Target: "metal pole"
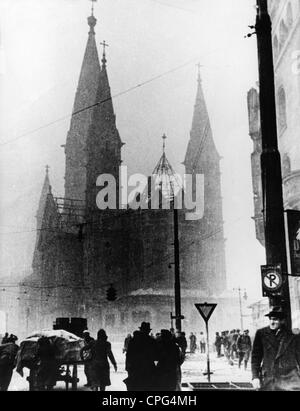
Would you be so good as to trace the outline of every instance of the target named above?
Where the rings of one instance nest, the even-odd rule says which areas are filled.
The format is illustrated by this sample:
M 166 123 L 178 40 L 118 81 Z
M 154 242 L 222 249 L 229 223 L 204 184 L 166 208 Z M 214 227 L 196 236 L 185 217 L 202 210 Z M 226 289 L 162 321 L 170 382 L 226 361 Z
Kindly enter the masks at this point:
M 241 289 L 240 287 L 238 288 L 239 296 L 240 312 L 240 317 L 241 327 L 241 331 L 243 331 L 243 317 L 242 308 L 241 293 Z
M 257 7 L 256 30 L 257 36 L 260 94 L 260 109 L 261 125 L 262 147 L 261 162 L 263 205 L 266 257 L 267 264 L 276 264 L 281 263 L 282 271 L 284 274 L 281 295 L 277 295 L 270 297 L 270 305 L 282 305 L 287 315 L 287 326 L 291 329 L 291 315 L 289 286 L 287 274 L 287 261 L 285 245 L 285 236 L 283 203 L 282 182 L 280 154 L 278 150 L 276 119 L 275 90 L 272 44 L 272 28 L 271 21 L 268 11 L 268 5 L 267 0 L 257 0 Z
M 210 364 L 209 347 L 209 336 L 208 321 L 206 321 L 206 328 L 207 344 L 207 348 L 206 346 L 207 352 L 207 371 L 208 381 L 210 384 L 210 374 L 211 376 L 210 368 Z
M 175 291 L 175 319 L 176 329 L 181 332 L 182 328 L 181 323 L 182 316 L 181 315 L 181 301 L 180 278 L 180 268 L 179 263 L 180 265 L 179 254 L 179 246 L 178 223 L 178 211 L 175 207 L 175 204 L 174 206 L 173 212 L 174 224 L 174 246 L 175 268 L 175 281 L 174 285 Z

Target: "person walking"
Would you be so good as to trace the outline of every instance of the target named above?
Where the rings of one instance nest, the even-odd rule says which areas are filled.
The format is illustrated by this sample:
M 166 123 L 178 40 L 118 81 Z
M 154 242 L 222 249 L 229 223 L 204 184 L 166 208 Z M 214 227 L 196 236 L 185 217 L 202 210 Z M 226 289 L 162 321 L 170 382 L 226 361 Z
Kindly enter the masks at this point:
M 196 349 L 196 337 L 194 333 L 193 335 L 192 331 L 189 337 L 190 343 L 190 353 L 195 353 Z
M 56 349 L 54 344 L 47 336 L 41 336 L 38 340 L 36 356 L 35 360 L 36 362 L 36 366 L 34 372 L 36 379 L 36 384 L 33 388 L 39 391 L 47 391 L 52 390 L 56 383 L 57 377 L 59 370 L 59 366 L 56 360 Z
M 244 361 L 244 369 L 246 370 L 250 355 L 252 346 L 251 339 L 249 335 L 249 330 L 244 330 L 244 333 L 238 337 L 236 344 L 239 362 L 238 363 L 239 368 L 240 368 L 243 361 Z
M 220 358 L 221 356 L 222 337 L 220 336 L 219 332 L 216 332 L 215 343 L 216 350 L 217 354 L 217 357 Z
M 150 323 L 146 322 L 142 322 L 139 331 L 134 331 L 132 340 L 129 343 L 126 355 L 126 361 L 125 368 L 129 376 L 124 381 L 128 391 L 154 391 L 156 388 L 156 372 L 155 361 L 157 361 L 157 341 L 149 335 L 151 330 Z
M 200 353 L 204 354 L 206 351 L 206 342 L 205 337 L 203 332 L 200 332 L 200 336 L 199 340 L 200 344 Z
M 8 343 L 9 338 L 9 334 L 6 332 L 2 339 L 1 344 L 5 344 Z
M 105 330 L 100 329 L 97 334 L 97 340 L 90 341 L 86 346 L 81 349 L 81 355 L 84 355 L 84 351 L 91 350 L 91 357 L 89 369 L 89 376 L 92 390 L 97 392 L 99 388 L 101 391 L 105 391 L 106 387 L 111 385 L 110 376 L 110 368 L 108 358 L 112 364 L 114 368 L 115 372 L 117 372 L 117 364 L 115 359 L 111 348 L 111 344 L 108 340 Z
M 131 334 L 130 333 L 128 334 L 127 335 L 124 341 L 123 349 L 123 353 L 126 353 L 127 352 L 129 343 L 132 338 Z
M 86 349 L 88 350 L 81 351 L 81 357 L 84 362 L 84 372 L 86 376 L 87 382 L 84 387 L 91 387 L 90 368 L 91 370 L 91 358 L 92 356 L 91 349 Z M 86 331 L 83 331 L 83 338 L 85 346 L 88 346 L 93 340 L 94 342 L 94 338 L 90 336 L 90 332 L 88 330 L 84 330 Z
M 258 330 L 257 331 L 254 339 L 251 359 L 252 375 L 252 383 L 254 388 L 264 391 L 300 391 L 300 376 L 299 372 L 300 356 L 300 345 L 299 336 L 294 335 L 285 325 L 285 314 L 282 307 L 276 306 L 265 316 L 269 317 L 269 326 Z
M 18 339 L 16 335 L 12 335 L 6 339 L 6 343 L 0 346 L 0 391 L 7 391 L 12 378 L 13 370 L 15 366 L 15 361 L 16 357 L 19 347 L 16 343 Z
M 175 342 L 170 331 L 163 329 L 160 334 L 160 338 L 157 344 L 158 361 L 156 371 L 157 369 L 157 387 L 158 391 L 176 391 L 180 385 L 180 381 L 181 373 L 180 367 L 182 363 L 182 358 L 179 346 Z
M 185 358 L 187 346 L 187 341 L 185 336 L 185 332 L 176 331 L 176 342 L 180 348 L 183 356 L 183 358 Z

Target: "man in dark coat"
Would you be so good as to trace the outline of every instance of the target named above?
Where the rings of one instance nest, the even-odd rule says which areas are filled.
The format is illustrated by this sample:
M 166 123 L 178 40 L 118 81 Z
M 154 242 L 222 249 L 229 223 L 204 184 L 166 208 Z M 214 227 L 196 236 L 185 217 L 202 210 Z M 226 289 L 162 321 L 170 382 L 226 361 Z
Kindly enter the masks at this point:
M 8 333 L 6 332 L 2 339 L 2 340 L 1 344 L 5 344 L 8 343 L 9 337 Z
M 269 326 L 258 330 L 254 338 L 251 361 L 252 365 L 253 387 L 265 391 L 287 391 L 300 390 L 300 376 L 299 372 L 300 356 L 300 348 L 299 337 L 295 335 L 285 327 L 284 321 L 285 315 L 281 307 L 274 307 L 267 315 L 270 322 Z
M 91 351 L 89 350 L 84 352 L 87 354 L 86 355 L 86 357 L 84 359 L 84 372 L 86 376 L 87 382 L 85 385 L 87 387 L 91 387 L 90 369 L 91 367 Z M 94 338 L 90 336 L 90 332 L 88 330 L 84 330 L 83 335 L 84 343 L 86 347 L 88 345 L 92 342 L 90 341 L 94 341 Z M 82 351 L 82 353 L 83 355 L 84 351 Z
M 180 380 L 181 374 L 180 367 L 182 363 L 182 357 L 181 352 L 179 347 L 174 340 L 170 331 L 162 329 L 160 334 L 161 336 L 157 343 L 158 349 L 157 379 L 157 389 L 160 391 L 173 391 L 180 390 Z
M 217 353 L 218 358 L 221 357 L 221 350 L 222 342 L 222 338 L 219 334 L 219 332 L 216 332 L 215 343 L 215 345 Z
M 150 323 L 146 322 L 142 322 L 141 327 L 139 327 L 140 331 L 135 331 L 132 338 L 129 343 L 126 355 L 126 364 L 125 368 L 128 373 L 128 378 L 124 380 L 127 386 L 127 391 L 154 391 L 156 387 L 156 371 L 155 362 L 157 359 L 157 341 L 148 335 L 151 332 Z
M 239 369 L 241 366 L 243 360 L 244 362 L 244 368 L 246 371 L 249 359 L 252 346 L 251 341 L 251 339 L 249 335 L 249 330 L 244 330 L 244 333 L 238 337 L 236 344 L 239 360 Z
M 15 367 L 15 359 L 19 348 L 16 342 L 18 338 L 14 335 L 12 335 L 7 339 L 7 343 L 0 346 L 0 391 L 7 391 L 8 388 L 11 381 L 14 365 Z

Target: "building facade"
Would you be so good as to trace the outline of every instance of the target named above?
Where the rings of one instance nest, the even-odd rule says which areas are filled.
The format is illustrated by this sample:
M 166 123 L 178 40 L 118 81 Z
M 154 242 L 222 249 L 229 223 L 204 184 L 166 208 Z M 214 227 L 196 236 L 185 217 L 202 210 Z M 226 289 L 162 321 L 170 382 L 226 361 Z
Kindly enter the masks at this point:
M 101 187 L 96 185 L 98 177 L 104 174 L 114 176 L 118 199 L 119 169 L 122 163 L 121 151 L 123 143 L 117 128 L 108 76 L 105 49 L 100 63 L 95 40 L 96 19 L 93 15 L 88 18 L 89 34 L 76 93 L 72 117 L 65 147 L 66 164 L 65 177 L 65 196 L 60 198 L 53 196 L 47 167 L 37 214 L 37 234 L 31 274 L 20 285 L 20 332 L 24 335 L 36 329 L 51 327 L 56 317 L 83 317 L 88 319 L 88 325 L 93 333 L 103 326 L 110 334 L 122 336 L 138 327 L 141 321 L 149 321 L 154 329 L 169 328 L 171 324 L 170 314 L 174 309 L 174 246 L 173 211 L 164 209 L 124 209 L 116 202 L 116 209 L 99 209 L 95 200 Z M 214 314 L 216 331 L 232 324 L 232 317 L 226 318 L 226 310 L 238 303 L 226 289 L 225 246 L 223 227 L 220 163 L 220 157 L 215 147 L 199 74 L 192 126 L 184 163 L 187 174 L 204 174 L 204 215 L 202 219 L 189 221 L 184 210 L 179 210 L 179 226 L 182 311 L 185 317 L 183 327 L 186 331 L 204 328 L 194 304 L 201 301 L 218 302 L 218 313 Z M 116 290 L 117 298 L 114 302 L 107 301 L 107 290 L 111 285 Z M 237 325 L 239 316 L 237 309 Z
M 299 142 L 300 128 L 300 36 L 300 0 L 269 0 L 268 7 L 272 22 L 273 61 L 274 65 L 277 120 L 278 146 L 281 156 L 281 163 L 283 186 L 284 210 L 300 210 L 300 146 Z M 257 239 L 264 246 L 264 229 L 262 211 L 262 192 L 260 158 L 261 152 L 261 138 L 259 104 L 259 90 L 252 88 L 248 93 L 249 130 L 254 149 L 251 155 L 254 202 L 254 217 Z M 289 278 L 292 307 L 293 325 L 299 328 L 300 320 L 300 278 Z

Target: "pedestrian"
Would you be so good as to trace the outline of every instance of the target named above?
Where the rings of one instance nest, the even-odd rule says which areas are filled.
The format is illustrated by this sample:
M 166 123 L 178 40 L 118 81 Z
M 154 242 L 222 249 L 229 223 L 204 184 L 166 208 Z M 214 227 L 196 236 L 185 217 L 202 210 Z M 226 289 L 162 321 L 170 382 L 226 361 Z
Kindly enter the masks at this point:
M 205 337 L 203 332 L 200 332 L 200 336 L 199 340 L 200 344 L 200 353 L 205 353 L 206 351 L 206 342 Z
M 124 380 L 128 391 L 154 391 L 156 387 L 156 372 L 155 361 L 157 361 L 157 341 L 149 335 L 151 330 L 149 322 L 142 322 L 139 331 L 134 331 L 132 340 L 130 341 L 126 355 L 126 361 L 125 368 L 129 376 Z
M 180 347 L 182 354 L 183 358 L 185 358 L 187 347 L 187 341 L 185 336 L 185 332 L 181 332 L 177 330 L 176 333 L 176 338 L 175 340 L 179 347 Z
M 182 358 L 179 346 L 175 342 L 170 331 L 162 329 L 160 334 L 160 338 L 157 345 L 158 361 L 156 371 L 157 369 L 157 387 L 158 391 L 176 391 L 181 384 L 181 372 L 180 367 L 182 363 Z
M 81 350 L 81 357 L 84 362 L 84 372 L 86 376 L 87 382 L 85 385 L 87 387 L 91 387 L 91 381 L 90 374 L 92 354 L 91 349 L 86 349 L 88 350 Z M 94 338 L 90 336 L 90 332 L 88 330 L 84 330 L 83 333 L 84 346 L 90 346 L 90 342 L 94 341 Z
M 13 370 L 15 366 L 15 361 L 16 357 L 19 347 L 16 343 L 18 339 L 16 335 L 11 334 L 11 336 L 6 338 L 6 343 L 0 346 L 0 391 L 7 391 L 12 378 Z
M 251 339 L 249 335 L 249 330 L 244 330 L 244 333 L 238 337 L 236 344 L 239 361 L 238 365 L 240 369 L 242 361 L 244 361 L 244 369 L 246 370 L 250 355 L 252 346 Z
M 6 344 L 7 343 L 9 338 L 9 334 L 6 332 L 2 339 L 1 344 Z
M 36 364 L 35 368 L 34 373 L 36 377 L 36 385 L 37 386 L 33 387 L 39 391 L 47 391 L 52 390 L 56 383 L 57 377 L 59 373 L 59 365 L 56 359 L 56 348 L 53 342 L 47 336 L 43 336 L 38 339 L 37 346 L 37 350 L 35 360 Z
M 123 349 L 123 353 L 126 353 L 128 348 L 129 343 L 132 338 L 131 334 L 130 333 L 128 334 L 127 335 L 124 341 Z
M 189 335 L 190 345 L 190 353 L 195 353 L 196 349 L 196 337 L 191 331 L 190 337 Z
M 80 350 L 83 356 L 84 351 L 89 350 L 91 351 L 91 361 L 89 369 L 89 374 L 91 385 L 92 391 L 98 391 L 99 388 L 101 391 L 105 391 L 106 387 L 111 385 L 110 376 L 110 368 L 108 358 L 112 364 L 114 368 L 115 372 L 117 372 L 117 365 L 111 348 L 111 344 L 108 340 L 105 330 L 100 329 L 97 334 L 97 340 L 92 341 Z
M 299 373 L 300 355 L 300 347 L 299 336 L 294 335 L 285 325 L 285 314 L 281 306 L 274 306 L 266 316 L 269 317 L 269 326 L 258 330 L 254 339 L 251 359 L 253 383 L 253 387 L 265 391 L 300 391 L 300 377 Z
M 216 349 L 218 359 L 220 356 L 221 358 L 221 350 L 222 342 L 222 338 L 219 334 L 219 332 L 216 332 L 215 343 L 214 342 Z

